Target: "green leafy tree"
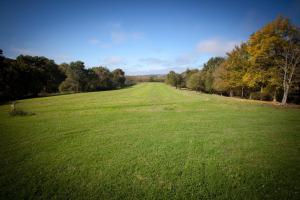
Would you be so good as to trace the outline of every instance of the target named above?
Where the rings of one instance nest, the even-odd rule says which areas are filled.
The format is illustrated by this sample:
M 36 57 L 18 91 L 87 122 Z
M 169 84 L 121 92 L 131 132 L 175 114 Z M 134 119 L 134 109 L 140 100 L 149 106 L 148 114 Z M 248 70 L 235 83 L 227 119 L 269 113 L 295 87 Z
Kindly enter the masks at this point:
M 212 93 L 213 91 L 213 81 L 214 83 L 213 74 L 214 70 L 223 62 L 224 62 L 224 58 L 220 57 L 213 57 L 208 60 L 207 63 L 204 64 L 202 71 L 202 75 L 204 79 L 204 83 L 205 87 L 204 90 L 209 93 Z
M 176 74 L 176 88 L 183 88 L 184 86 L 184 79 L 182 75 L 180 74 Z
M 126 78 L 125 77 L 125 72 L 121 69 L 116 69 L 112 71 L 112 80 L 114 87 L 119 88 L 123 87 L 125 83 Z
M 85 69 L 84 63 L 80 61 L 72 62 L 70 64 L 64 63 L 58 66 L 54 61 L 45 57 L 21 55 L 14 59 L 5 58 L 1 49 L 0 52 L 0 101 L 10 100 L 27 97 L 36 96 L 42 92 L 51 93 L 59 91 L 63 92 L 67 91 L 78 92 L 85 91 L 106 90 L 113 89 L 117 87 L 123 87 L 125 80 L 125 73 L 120 69 L 115 69 L 112 74 L 106 67 L 98 67 L 90 69 Z
M 109 70 L 108 68 L 99 66 L 101 67 L 96 67 L 92 68 L 97 77 L 97 85 L 96 89 L 99 90 L 109 90 L 113 88 L 113 85 L 112 74 Z
M 61 84 L 59 87 L 59 90 L 63 92 L 66 91 L 71 91 L 76 92 L 85 91 L 87 86 L 87 75 L 85 69 L 84 63 L 80 61 L 75 61 L 77 62 L 72 62 L 69 64 L 63 64 L 59 67 L 64 71 L 65 71 L 65 74 L 67 77 Z
M 5 57 L 3 54 L 3 52 L 1 49 L 0 62 L 0 101 L 10 100 L 18 97 L 22 95 L 18 95 L 18 85 L 18 81 L 17 81 L 19 74 L 15 67 L 14 60 L 6 58 Z
M 175 87 L 178 88 L 182 88 L 184 85 L 184 80 L 182 75 L 180 74 L 175 73 L 174 71 L 170 71 L 167 75 L 166 80 L 165 80 L 167 84 L 171 84 L 170 85 Z
M 62 82 L 65 77 L 63 73 L 59 69 L 58 65 L 56 65 L 54 61 L 49 59 L 45 57 L 41 57 L 35 56 L 36 57 L 29 56 L 25 56 L 21 55 L 16 58 L 16 60 L 14 63 L 14 67 L 16 71 L 18 71 L 19 77 L 18 75 L 17 83 L 18 87 L 16 88 L 21 96 L 36 96 L 39 92 L 43 91 L 48 92 L 56 92 L 59 84 Z
M 177 84 L 177 75 L 174 71 L 170 71 L 167 75 L 166 79 L 166 83 L 172 86 L 175 86 L 176 88 Z
M 227 92 L 230 88 L 229 81 L 229 74 L 226 66 L 226 62 L 223 62 L 217 67 L 213 73 L 214 82 L 213 83 L 213 89 L 222 95 L 222 94 Z
M 1 64 L 0 77 L 0 95 L 4 100 L 13 99 L 26 97 L 31 96 L 37 96 L 41 92 L 58 92 L 58 85 L 66 78 L 54 61 L 49 59 L 45 57 L 31 56 L 27 56 L 21 55 L 16 58 L 16 60 L 6 58 L 2 55 L 0 59 Z
M 193 73 L 189 78 L 187 81 L 187 88 L 198 91 L 202 91 L 205 90 L 205 80 L 203 76 L 202 72 L 196 72 L 198 73 Z
M 183 78 L 183 83 L 184 81 L 183 86 L 183 87 L 187 87 L 187 82 L 189 78 L 190 78 L 192 74 L 199 72 L 199 70 L 197 69 L 191 69 L 187 68 L 186 71 L 185 71 L 181 74 Z
M 247 51 L 247 45 L 243 42 L 240 46 L 236 46 L 231 52 L 227 53 L 227 58 L 225 64 L 226 69 L 228 73 L 228 87 L 230 90 L 230 96 L 232 96 L 233 90 L 241 90 L 240 95 L 241 93 L 241 97 L 244 97 L 244 92 L 247 85 L 243 78 L 245 76 L 247 69 L 249 66 L 249 55 Z

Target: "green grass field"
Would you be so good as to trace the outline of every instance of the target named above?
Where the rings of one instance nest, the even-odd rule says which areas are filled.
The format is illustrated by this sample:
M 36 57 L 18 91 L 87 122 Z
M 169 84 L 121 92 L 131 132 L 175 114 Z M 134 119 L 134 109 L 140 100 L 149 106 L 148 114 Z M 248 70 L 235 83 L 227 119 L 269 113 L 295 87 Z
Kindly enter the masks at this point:
M 296 109 L 276 107 L 256 102 L 212 95 L 202 94 L 184 90 L 177 90 L 161 83 L 145 83 L 129 88 L 113 91 L 82 93 L 51 97 L 30 99 L 18 101 L 17 108 L 36 113 L 31 116 L 8 116 L 10 105 L 0 105 L 0 161 L 0 199 L 29 199 L 33 198 L 70 199 L 300 199 L 300 110 Z

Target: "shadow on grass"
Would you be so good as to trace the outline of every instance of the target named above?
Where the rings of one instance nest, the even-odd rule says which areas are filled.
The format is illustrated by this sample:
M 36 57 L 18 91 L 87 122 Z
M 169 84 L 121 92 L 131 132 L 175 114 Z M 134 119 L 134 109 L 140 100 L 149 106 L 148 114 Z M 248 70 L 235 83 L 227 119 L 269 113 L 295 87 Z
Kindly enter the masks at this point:
M 22 98 L 18 98 L 9 100 L 1 100 L 0 98 L 0 105 L 6 105 L 11 104 L 11 101 L 23 100 L 24 99 L 40 98 L 45 97 L 60 96 L 72 94 L 83 93 L 95 92 L 108 91 L 119 90 L 133 87 L 133 86 L 137 84 L 130 84 L 132 85 L 128 85 L 118 88 L 110 89 L 106 90 L 88 91 L 73 92 L 73 91 L 68 92 L 56 93 L 41 93 L 36 96 L 27 96 Z

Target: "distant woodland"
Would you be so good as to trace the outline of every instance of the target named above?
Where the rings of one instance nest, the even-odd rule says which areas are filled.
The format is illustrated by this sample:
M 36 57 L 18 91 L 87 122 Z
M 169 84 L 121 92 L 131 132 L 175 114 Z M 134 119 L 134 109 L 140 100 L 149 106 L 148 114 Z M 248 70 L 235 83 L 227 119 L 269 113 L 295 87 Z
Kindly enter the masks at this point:
M 23 98 L 34 97 L 40 95 L 44 95 L 56 93 L 84 92 L 117 89 L 125 86 L 125 72 L 121 69 L 116 69 L 112 71 L 105 67 L 95 67 L 86 69 L 83 62 L 79 61 L 58 65 L 52 60 L 45 57 L 21 55 L 14 59 L 7 58 L 3 56 L 3 52 L 1 49 L 0 54 L 0 97 L 1 101 L 5 101 Z

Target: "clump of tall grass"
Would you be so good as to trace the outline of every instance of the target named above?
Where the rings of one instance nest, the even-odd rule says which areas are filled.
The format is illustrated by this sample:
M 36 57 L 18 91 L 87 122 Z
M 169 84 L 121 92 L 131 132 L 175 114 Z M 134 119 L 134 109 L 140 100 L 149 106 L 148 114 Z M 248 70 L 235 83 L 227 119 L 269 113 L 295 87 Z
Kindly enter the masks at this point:
M 16 106 L 16 102 L 12 102 L 11 107 L 11 109 L 9 113 L 10 116 L 22 116 L 35 115 L 35 113 L 22 110 L 23 109 L 17 109 Z

